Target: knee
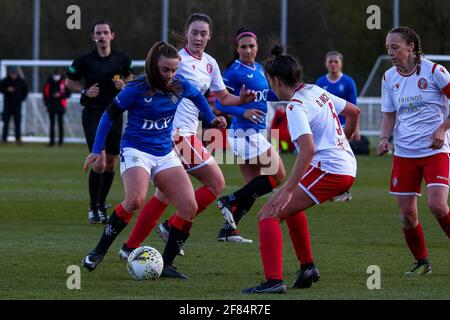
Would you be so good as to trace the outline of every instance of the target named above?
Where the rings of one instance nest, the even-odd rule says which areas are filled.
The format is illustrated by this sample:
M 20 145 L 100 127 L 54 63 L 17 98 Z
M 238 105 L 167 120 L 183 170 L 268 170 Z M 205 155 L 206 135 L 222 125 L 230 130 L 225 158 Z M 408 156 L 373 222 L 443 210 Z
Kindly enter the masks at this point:
M 98 173 L 99 174 L 103 174 L 105 172 L 106 166 L 104 163 L 100 163 L 98 164 L 94 164 L 92 168 L 94 172 Z
M 402 212 L 402 214 L 400 216 L 401 222 L 404 229 L 411 229 L 416 227 L 419 222 L 418 219 L 418 218 L 412 211 L 410 212 Z
M 125 199 L 124 204 L 126 211 L 131 212 L 136 211 L 143 207 L 145 201 L 145 197 L 143 196 L 134 196 L 134 197 L 127 199 Z
M 184 204 L 182 208 L 178 210 L 178 211 L 182 217 L 189 221 L 192 221 L 195 216 L 198 209 L 198 206 L 194 198 L 192 201 L 189 201 Z
M 271 211 L 265 206 L 258 212 L 257 217 L 259 222 L 260 221 L 271 217 Z
M 430 210 L 432 213 L 436 218 L 440 218 L 444 217 L 448 214 L 449 208 L 448 210 L 448 205 L 445 203 L 429 203 L 428 205 Z
M 105 166 L 105 167 L 104 171 L 111 172 L 113 172 L 115 170 L 115 166 L 116 164 L 115 159 L 107 159 Z
M 225 181 L 223 176 L 220 176 L 220 177 L 212 187 L 209 187 L 212 192 L 218 197 L 220 195 L 221 195 L 225 188 Z
M 208 181 L 205 185 L 217 198 L 220 194 L 221 195 L 225 188 L 225 182 L 224 178 L 222 174 L 214 176 L 210 181 Z

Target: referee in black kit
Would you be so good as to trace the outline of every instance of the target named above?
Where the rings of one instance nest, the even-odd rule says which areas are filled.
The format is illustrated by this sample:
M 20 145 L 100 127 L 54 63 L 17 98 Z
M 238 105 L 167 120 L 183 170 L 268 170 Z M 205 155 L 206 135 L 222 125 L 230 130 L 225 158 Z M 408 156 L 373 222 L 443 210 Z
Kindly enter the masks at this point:
M 126 82 L 132 78 L 131 69 L 131 60 L 123 53 L 111 49 L 111 43 L 116 37 L 111 23 L 107 21 L 98 21 L 93 24 L 91 31 L 91 36 L 96 45 L 95 49 L 73 61 L 72 65 L 67 70 L 66 86 L 73 92 L 81 92 L 80 104 L 84 107 L 82 111 L 82 122 L 86 141 L 91 153 L 98 124 L 103 113 L 124 86 Z M 90 205 L 88 212 L 89 223 L 106 223 L 108 219 L 105 206 L 106 198 L 113 182 L 115 166 L 120 152 L 120 143 L 122 131 L 122 117 L 114 121 L 106 141 L 105 148 L 100 159 L 94 165 L 89 175 L 89 183 Z M 84 86 L 80 83 L 84 77 Z

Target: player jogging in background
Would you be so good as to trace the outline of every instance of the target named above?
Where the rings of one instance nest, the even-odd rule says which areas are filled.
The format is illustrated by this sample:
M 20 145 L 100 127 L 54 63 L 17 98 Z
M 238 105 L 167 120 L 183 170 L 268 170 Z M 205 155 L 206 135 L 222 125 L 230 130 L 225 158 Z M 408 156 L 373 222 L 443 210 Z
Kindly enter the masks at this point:
M 149 183 L 152 179 L 177 209 L 163 254 L 164 266 L 161 277 L 188 279 L 188 277 L 175 269 L 173 265 L 174 260 L 183 244 L 188 238 L 190 229 L 197 210 L 197 205 L 192 185 L 177 156 L 172 149 L 172 126 L 175 113 L 182 99 L 187 97 L 203 112 L 208 122 L 213 126 L 226 127 L 226 120 L 222 117 L 215 117 L 203 95 L 184 78 L 176 73 L 180 58 L 177 49 L 162 41 L 153 45 L 145 61 L 145 75 L 129 83 L 116 97 L 113 102 L 103 114 L 98 128 L 92 153 L 88 155 L 83 168 L 85 173 L 91 163 L 95 162 L 100 156 L 105 143 L 106 137 L 114 119 L 121 117 L 124 111 L 128 111 L 128 122 L 121 143 L 120 166 L 126 198 L 116 206 L 95 249 L 82 259 L 82 263 L 90 272 L 96 268 L 117 236 L 127 225 L 136 210 L 140 209 L 144 203 Z
M 186 46 L 179 51 L 181 59 L 177 73 L 182 76 L 203 94 L 209 89 L 219 100 L 223 105 L 238 105 L 255 100 L 255 92 L 243 88 L 237 92 L 238 96 L 233 95 L 228 92 L 222 79 L 216 60 L 204 51 L 212 33 L 212 21 L 209 16 L 199 13 L 194 13 L 188 17 L 185 27 Z M 197 137 L 199 111 L 191 101 L 184 99 L 180 104 L 175 115 L 173 127 L 174 131 L 174 150 L 178 153 L 187 172 L 201 182 L 202 186 L 195 191 L 195 198 L 198 205 L 197 215 L 204 211 L 223 191 L 225 184 L 223 174 L 214 159 Z M 118 254 L 122 259 L 126 259 L 130 252 L 142 243 L 154 228 L 169 203 L 162 191 L 158 188 L 153 196 L 143 208 L 128 239 Z M 173 223 L 174 214 L 170 219 L 159 225 L 160 236 L 166 241 Z M 185 253 L 181 250 L 181 254 Z
M 103 113 L 124 86 L 126 81 L 131 80 L 131 61 L 126 55 L 111 48 L 111 43 L 115 38 L 115 33 L 110 21 L 98 21 L 93 24 L 91 35 L 96 47 L 91 52 L 76 59 L 67 70 L 66 86 L 73 92 L 81 92 L 80 104 L 84 107 L 82 111 L 82 124 L 89 151 L 92 152 L 95 136 L 100 119 Z M 106 141 L 105 149 L 92 168 L 89 175 L 89 184 L 90 206 L 88 210 L 88 217 L 89 223 L 107 223 L 106 199 L 113 182 L 114 175 L 120 149 L 120 141 L 122 133 L 122 116 L 114 120 Z M 84 86 L 80 81 L 84 79 Z
M 342 72 L 344 58 L 342 54 L 336 51 L 331 51 L 326 54 L 325 61 L 325 65 L 328 71 L 328 73 L 317 80 L 316 84 L 330 93 L 347 101 L 355 105 L 357 104 L 357 91 L 355 82 L 350 76 Z M 333 198 L 332 201 L 341 202 L 350 201 L 352 198 L 352 194 L 348 191 Z M 357 127 L 354 137 L 354 141 L 359 141 L 359 130 Z M 345 117 L 340 115 L 339 114 L 339 119 L 343 127 L 345 127 Z
M 347 139 L 352 137 L 358 125 L 360 111 L 356 106 L 331 94 L 317 86 L 303 83 L 303 71 L 301 66 L 292 56 L 282 55 L 282 47 L 274 47 L 272 53 L 276 56 L 265 63 L 265 70 L 271 87 L 280 99 L 289 101 L 286 109 L 289 129 L 291 138 L 299 152 L 288 180 L 276 192 L 262 208 L 258 215 L 260 250 L 266 281 L 257 286 L 242 290 L 241 294 L 287 293 L 287 288 L 283 281 L 282 258 L 283 243 L 280 222 L 295 215 L 302 214 L 304 210 L 324 202 L 350 188 L 356 175 L 356 161 Z M 302 240 L 306 237 L 300 234 L 303 230 L 289 233 L 295 251 L 300 264 L 300 269 L 292 288 L 309 288 L 313 282 L 318 281 L 320 276 L 311 256 L 308 264 L 303 264 L 301 257 L 305 250 Z M 347 125 L 343 130 L 338 118 L 338 113 L 346 116 Z
M 234 93 L 239 91 L 242 86 L 254 90 L 257 94 L 255 101 L 239 106 L 222 106 L 219 101 L 215 101 L 215 106 L 220 112 L 233 115 L 231 128 L 228 132 L 228 142 L 235 155 L 246 162 L 238 165 L 246 185 L 233 193 L 220 198 L 217 203 L 226 221 L 223 227 L 219 232 L 217 240 L 227 242 L 252 242 L 252 240 L 243 238 L 237 230 L 237 225 L 243 216 L 250 210 L 256 199 L 270 192 L 285 179 L 285 169 L 282 161 L 278 153 L 267 140 L 263 134 L 266 128 L 267 101 L 278 101 L 276 95 L 270 88 L 261 65 L 255 61 L 258 50 L 257 35 L 246 28 L 240 28 L 235 37 L 234 47 L 235 55 L 233 60 L 223 73 L 224 82 L 230 92 Z M 270 174 L 262 175 L 263 168 L 270 169 Z
M 390 193 L 395 196 L 399 208 L 404 237 L 408 247 L 415 259 L 411 269 L 405 273 L 406 276 L 427 275 L 432 271 L 425 243 L 424 235 L 418 215 L 417 197 L 421 195 L 421 185 L 424 178 L 427 185 L 428 207 L 446 235 L 450 238 L 450 219 L 448 202 L 449 176 L 449 156 L 450 148 L 447 134 L 450 124 L 448 107 L 450 95 L 450 76 L 448 71 L 442 66 L 422 58 L 421 41 L 416 32 L 407 27 L 399 27 L 391 30 L 386 37 L 386 48 L 394 66 L 385 72 L 382 79 L 382 107 L 383 116 L 380 141 L 377 147 L 377 155 L 383 155 L 392 148 L 388 140 L 393 133 L 395 147 L 390 184 Z

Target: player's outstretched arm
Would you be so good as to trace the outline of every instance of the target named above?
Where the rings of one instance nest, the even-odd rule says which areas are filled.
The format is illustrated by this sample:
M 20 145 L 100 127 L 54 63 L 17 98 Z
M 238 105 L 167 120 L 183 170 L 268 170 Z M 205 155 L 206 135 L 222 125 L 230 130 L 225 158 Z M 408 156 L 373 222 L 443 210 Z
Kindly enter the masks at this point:
M 388 140 L 392 134 L 395 125 L 396 119 L 396 112 L 384 112 L 382 122 L 380 139 L 379 143 L 377 147 L 377 154 L 380 156 L 388 152 L 392 147 Z
M 431 137 L 432 142 L 431 147 L 433 149 L 439 149 L 443 147 L 445 140 L 446 131 L 450 129 L 450 115 L 433 133 Z
M 241 88 L 239 96 L 236 96 L 229 93 L 227 89 L 219 91 L 215 91 L 214 93 L 217 98 L 222 105 L 227 106 L 235 106 L 251 102 L 255 100 L 256 96 L 256 92 L 253 90 L 249 90 L 245 88 L 245 84 Z
M 347 102 L 344 108 L 341 113 L 341 115 L 345 116 L 346 119 L 344 131 L 345 136 L 350 140 L 354 138 L 358 141 L 359 133 L 360 110 L 356 105 L 355 105 L 349 102 Z

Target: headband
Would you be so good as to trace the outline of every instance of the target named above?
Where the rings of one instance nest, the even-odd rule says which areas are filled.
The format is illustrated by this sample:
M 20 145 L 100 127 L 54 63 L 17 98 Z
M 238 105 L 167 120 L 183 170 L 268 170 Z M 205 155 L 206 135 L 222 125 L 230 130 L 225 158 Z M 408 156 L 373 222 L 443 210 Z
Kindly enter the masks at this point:
M 236 39 L 235 40 L 236 44 L 242 37 L 246 36 L 250 36 L 256 39 L 257 39 L 257 37 L 254 33 L 249 31 L 244 31 L 246 32 L 243 32 L 237 35 Z

